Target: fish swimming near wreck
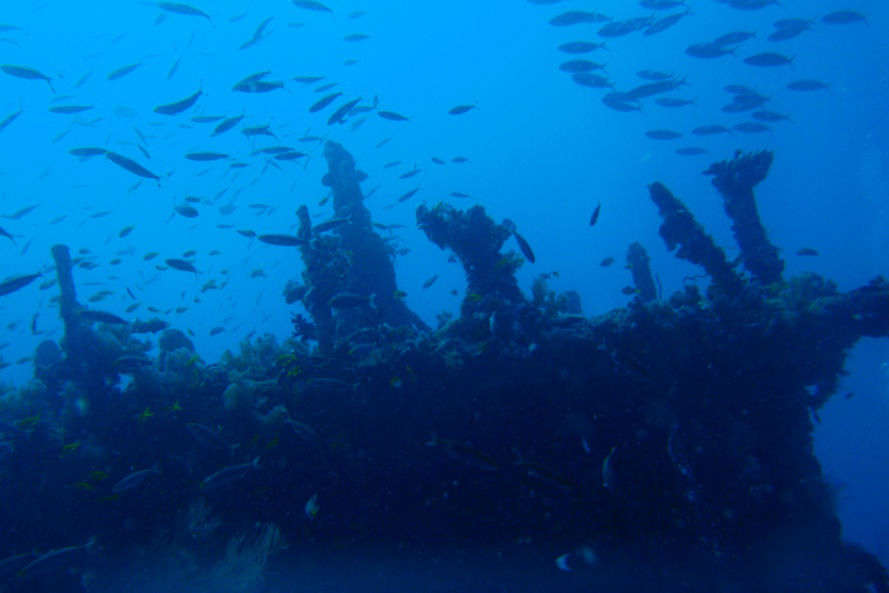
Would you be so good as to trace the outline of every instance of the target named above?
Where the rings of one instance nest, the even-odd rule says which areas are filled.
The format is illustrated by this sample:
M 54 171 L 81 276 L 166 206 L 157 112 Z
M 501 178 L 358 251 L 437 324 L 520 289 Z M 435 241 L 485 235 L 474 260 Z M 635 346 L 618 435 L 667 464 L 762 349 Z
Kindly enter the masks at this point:
M 41 276 L 40 273 L 27 275 L 17 276 L 0 282 L 0 296 L 4 296 L 15 292 L 28 285 Z
M 251 472 L 260 468 L 259 462 L 261 458 L 257 457 L 250 462 L 226 467 L 208 476 L 202 480 L 201 485 L 202 489 L 206 491 L 211 491 L 223 488 L 243 479 Z

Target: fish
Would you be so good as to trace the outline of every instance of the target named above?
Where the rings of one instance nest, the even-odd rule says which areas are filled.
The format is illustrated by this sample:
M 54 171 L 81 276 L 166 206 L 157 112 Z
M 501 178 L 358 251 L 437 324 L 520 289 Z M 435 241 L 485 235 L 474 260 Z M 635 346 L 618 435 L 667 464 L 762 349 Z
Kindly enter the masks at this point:
M 39 556 L 21 569 L 16 575 L 20 578 L 26 578 L 57 572 L 63 572 L 75 565 L 82 562 L 84 554 L 92 549 L 95 544 L 95 540 L 91 539 L 85 544 L 77 546 L 70 546 L 51 550 Z
M 832 12 L 822 17 L 822 22 L 826 24 L 848 24 L 866 22 L 866 17 L 862 14 L 854 11 L 844 10 Z
M 139 488 L 146 480 L 152 477 L 160 475 L 160 472 L 156 467 L 132 472 L 113 485 L 112 489 L 112 493 L 119 494 Z
M 422 170 L 418 168 L 415 167 L 415 168 L 400 175 L 399 176 L 400 179 L 407 179 L 415 176 L 421 172 Z
M 210 16 L 201 10 L 187 4 L 172 2 L 156 2 L 157 7 L 168 12 L 188 16 L 198 16 L 211 20 Z
M 312 113 L 318 112 L 328 106 L 339 97 L 344 93 L 340 92 L 335 92 L 324 97 L 309 107 L 309 112 Z
M 224 153 L 208 152 L 197 152 L 195 153 L 189 153 L 185 155 L 185 159 L 186 158 L 193 161 L 203 162 L 220 160 L 229 158 L 229 155 Z
M 612 492 L 615 487 L 615 478 L 613 464 L 613 459 L 617 446 L 613 446 L 603 460 L 601 468 L 601 479 L 603 488 Z
M 436 274 L 427 279 L 427 280 L 423 282 L 422 287 L 422 289 L 426 289 L 430 288 L 438 279 L 440 277 Z
M 5 73 L 11 76 L 28 80 L 43 80 L 48 84 L 52 92 L 56 93 L 50 77 L 35 69 L 27 67 L 7 64 L 3 64 L 0 69 Z
M 155 107 L 154 112 L 166 115 L 174 115 L 182 112 L 188 109 L 194 105 L 202 94 L 202 90 L 199 90 L 190 96 L 179 101 Z
M 299 76 L 296 76 L 291 79 L 297 82 L 304 84 L 311 84 L 319 81 L 324 79 L 324 76 L 318 76 L 303 75 Z
M 361 100 L 361 96 L 342 105 L 332 113 L 327 122 L 328 125 L 332 125 L 336 123 L 345 123 L 345 118 Z
M 476 105 L 466 104 L 462 104 L 451 108 L 448 112 L 451 115 L 457 115 L 464 114 L 468 112 L 476 107 Z
M 685 17 L 690 14 L 690 10 L 682 13 L 677 13 L 667 16 L 655 21 L 645 28 L 642 35 L 649 36 L 663 32 L 672 27 Z
M 512 233 L 513 236 L 516 240 L 522 253 L 526 260 L 531 263 L 535 263 L 536 259 L 532 249 L 530 245 L 525 238 L 513 230 Z
M 395 112 L 387 111 L 378 111 L 377 113 L 379 117 L 392 121 L 408 121 L 409 118 L 401 114 Z
M 215 336 L 220 334 L 224 332 L 225 328 L 221 326 L 215 326 L 209 331 L 209 335 L 211 336 Z M 256 276 L 252 276 L 250 277 L 254 277 Z
M 69 154 L 79 157 L 83 158 L 87 158 L 106 154 L 106 149 L 97 147 L 79 147 L 68 150 Z
M 181 61 L 181 57 L 177 58 L 168 71 L 167 76 L 167 80 L 171 80 L 178 70 Z
M 261 136 L 269 136 L 274 138 L 278 137 L 270 130 L 270 123 L 265 125 L 261 126 L 248 127 L 241 130 L 243 135 L 248 137 Z
M 407 201 L 409 199 L 419 191 L 420 189 L 421 188 L 417 187 L 405 193 L 401 196 L 397 200 L 399 203 Z
M 197 274 L 198 272 L 192 263 L 185 260 L 172 258 L 170 259 L 166 259 L 165 263 L 171 268 L 181 271 L 191 272 Z
M 199 211 L 195 208 L 186 204 L 174 206 L 174 211 L 184 217 L 189 218 L 194 218 L 199 216 Z
M 290 247 L 297 246 L 303 246 L 307 244 L 307 241 L 298 237 L 284 234 L 264 234 L 257 237 L 259 241 L 267 244 L 279 246 L 286 246 Z M 244 234 L 243 230 L 237 232 Z
M 801 256 L 815 256 L 819 255 L 818 251 L 813 248 L 807 247 L 799 249 L 796 253 L 796 255 Z
M 369 34 L 359 33 L 352 34 L 346 35 L 343 39 L 348 42 L 357 42 L 365 40 L 370 38 Z
M 307 501 L 304 506 L 304 510 L 306 517 L 310 520 L 314 520 L 319 512 L 320 510 L 320 506 L 318 502 L 318 493 L 314 493 Z
M 610 20 L 610 18 L 603 14 L 592 12 L 575 10 L 565 12 L 550 19 L 549 24 L 555 26 L 569 26 L 587 23 L 598 23 Z
M 637 77 L 651 81 L 659 81 L 675 79 L 678 77 L 670 73 L 654 70 L 644 69 L 636 72 Z
M 742 43 L 755 37 L 756 33 L 745 31 L 736 31 L 724 34 L 716 38 L 712 43 L 719 46 L 726 45 L 734 45 Z
M 710 59 L 717 58 L 728 55 L 734 54 L 735 49 L 728 49 L 721 45 L 714 43 L 698 43 L 690 45 L 686 48 L 685 52 L 688 56 L 704 59 Z
M 158 176 L 127 157 L 110 151 L 106 151 L 105 156 L 112 162 L 132 173 L 141 177 L 150 179 L 159 180 Z
M 614 21 L 605 25 L 597 31 L 598 36 L 611 38 L 624 36 L 652 25 L 652 17 L 638 17 L 621 21 Z
M 321 233 L 329 231 L 342 226 L 351 222 L 351 218 L 346 217 L 342 218 L 337 218 L 322 222 L 312 227 L 313 233 Z
M 675 90 L 686 83 L 683 79 L 670 79 L 646 83 L 633 88 L 629 91 L 623 93 L 624 100 L 633 101 L 668 92 Z
M 246 477 L 251 471 L 258 470 L 260 458 L 256 457 L 250 462 L 226 467 L 208 476 L 202 480 L 201 485 L 202 489 L 209 491 L 225 487 Z
M 593 52 L 593 51 L 604 48 L 606 44 L 586 41 L 574 41 L 560 44 L 557 48 L 560 52 L 571 54 L 581 54 Z
M 604 69 L 604 64 L 602 64 L 583 59 L 576 59 L 563 62 L 559 66 L 560 71 L 568 73 L 578 73 Z
M 693 146 L 688 147 L 682 147 L 675 150 L 676 154 L 683 156 L 696 156 L 701 155 L 709 153 L 705 148 Z
M 0 226 L 0 236 L 5 237 L 9 239 L 15 244 L 15 240 L 14 240 L 13 236 Z
M 578 85 L 590 88 L 612 88 L 613 84 L 607 77 L 591 72 L 578 72 L 573 74 L 572 75 L 572 80 Z
M 27 286 L 40 277 L 43 274 L 37 273 L 35 274 L 23 275 L 9 278 L 1 282 L 0 283 L 0 296 L 4 296 L 17 291 Z
M 244 119 L 245 115 L 236 116 L 227 118 L 218 124 L 211 135 L 213 136 L 217 136 L 233 128 Z
M 306 153 L 301 152 L 297 151 L 289 151 L 277 154 L 273 158 L 279 161 L 288 161 L 298 159 L 306 156 Z
M 78 316 L 85 321 L 92 323 L 92 322 L 121 325 L 126 325 L 129 323 L 124 319 L 111 313 L 95 310 L 84 309 L 78 312 Z
M 608 267 L 614 263 L 615 259 L 614 258 L 609 256 L 601 260 L 600 265 L 602 267 Z
M 10 125 L 14 121 L 24 112 L 21 108 L 19 111 L 11 113 L 0 122 L 0 131 L 1 131 Z
M 22 218 L 33 211 L 38 208 L 38 204 L 34 204 L 22 208 L 18 210 L 12 214 L 6 215 L 2 215 L 3 218 L 17 220 Z
M 107 80 L 114 81 L 124 77 L 139 68 L 142 64 L 141 62 L 137 62 L 132 64 L 126 65 L 116 69 L 107 75 Z
M 786 85 L 789 90 L 807 92 L 828 89 L 829 85 L 819 80 L 811 79 L 803 79 L 791 82 Z
M 238 49 L 242 50 L 246 49 L 254 45 L 260 41 L 263 37 L 264 30 L 273 19 L 273 17 L 268 17 L 260 23 L 250 39 L 242 44 Z
M 682 137 L 682 133 L 671 130 L 663 129 L 658 129 L 656 130 L 650 130 L 645 132 L 645 135 L 649 138 L 657 140 L 673 140 Z
M 312 11 L 321 12 L 333 12 L 329 7 L 325 5 L 320 2 L 313 0 L 291 0 L 296 7 Z
M 791 118 L 787 115 L 770 111 L 757 111 L 751 114 L 753 118 L 760 121 L 769 122 L 775 122 L 788 120 Z
M 594 209 L 590 219 L 589 224 L 592 228 L 598 221 L 601 209 L 601 202 Z
M 75 114 L 84 112 L 93 109 L 93 106 L 89 105 L 65 105 L 61 106 L 54 106 L 49 108 L 49 112 L 57 114 Z
M 759 67 L 773 67 L 791 64 L 793 59 L 782 54 L 771 52 L 764 52 L 747 57 L 743 60 L 746 64 Z

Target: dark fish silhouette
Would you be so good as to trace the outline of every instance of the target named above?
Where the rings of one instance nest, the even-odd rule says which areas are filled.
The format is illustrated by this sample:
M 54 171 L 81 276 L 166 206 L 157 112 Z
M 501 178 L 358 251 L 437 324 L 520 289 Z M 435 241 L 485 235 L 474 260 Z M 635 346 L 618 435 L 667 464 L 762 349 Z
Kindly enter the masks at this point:
M 787 65 L 791 63 L 793 59 L 781 54 L 770 52 L 763 52 L 744 59 L 744 62 L 749 65 L 760 67 L 772 67 L 776 66 Z
M 591 226 L 595 226 L 599 218 L 600 213 L 601 209 L 601 202 L 595 208 L 591 216 L 589 224 Z
M 172 258 L 170 259 L 166 259 L 165 262 L 169 267 L 180 271 L 184 271 L 188 272 L 197 273 L 197 270 L 192 263 L 181 259 Z
M 327 122 L 328 125 L 332 125 L 336 123 L 345 123 L 345 118 L 356 106 L 361 100 L 361 96 L 344 104 L 332 113 Z
M 195 208 L 186 204 L 174 206 L 174 211 L 184 217 L 189 218 L 194 218 L 199 216 L 199 211 Z
M 378 116 L 384 119 L 392 121 L 408 121 L 409 118 L 405 116 L 395 112 L 387 111 L 378 111 Z
M 211 20 L 209 15 L 201 10 L 186 4 L 171 2 L 157 2 L 157 6 L 163 10 L 172 13 L 190 16 L 199 16 Z
M 298 237 L 284 234 L 265 234 L 257 237 L 259 241 L 268 244 L 278 246 L 286 246 L 290 247 L 306 245 L 306 241 Z M 239 233 L 244 234 L 240 230 Z
M 93 109 L 93 106 L 89 105 L 65 105 L 61 106 L 56 106 L 49 108 L 49 112 L 57 114 L 75 114 L 84 112 Z
M 5 64 L 0 67 L 2 71 L 11 76 L 28 80 L 45 80 L 53 93 L 56 93 L 50 77 L 37 70 L 27 67 Z
M 7 127 L 23 113 L 23 110 L 20 109 L 19 111 L 12 113 L 5 118 L 0 122 L 0 132 Z
M 559 45 L 557 49 L 565 53 L 574 54 L 579 54 L 588 53 L 605 47 L 603 43 L 590 42 L 584 41 L 576 41 L 572 42 L 567 42 Z
M 138 176 L 151 179 L 159 180 L 160 178 L 131 159 L 117 153 L 107 151 L 105 154 L 108 159 L 112 162 L 132 173 Z
M 176 102 L 158 106 L 153 110 L 157 113 L 167 115 L 174 115 L 182 112 L 188 109 L 194 105 L 202 94 L 202 90 L 199 90 L 192 95 L 186 98 Z
M 602 14 L 593 12 L 583 11 L 568 11 L 550 19 L 549 23 L 554 26 L 568 26 L 586 23 L 598 23 L 610 20 L 610 18 Z
M 190 160 L 201 162 L 220 160 L 224 159 L 229 158 L 229 155 L 224 153 L 208 152 L 198 152 L 194 153 L 190 153 L 186 154 L 186 158 Z
M 324 97 L 315 103 L 309 108 L 309 112 L 312 113 L 318 112 L 328 106 L 339 97 L 344 93 L 340 92 L 337 92 L 328 95 Z
M 0 297 L 16 291 L 28 285 L 41 276 L 41 274 L 31 274 L 29 275 L 17 276 L 0 282 Z
M 68 151 L 71 155 L 83 158 L 97 156 L 105 154 L 107 152 L 106 149 L 101 148 L 97 147 L 79 147 L 77 148 L 73 148 Z
M 459 105 L 454 107 L 450 109 L 448 113 L 451 115 L 458 115 L 466 113 L 471 110 L 475 108 L 475 105 L 470 105 Z
M 221 134 L 232 129 L 245 118 L 244 114 L 239 116 L 230 117 L 219 123 L 213 131 L 212 136 L 216 136 Z
M 323 4 L 319 2 L 312 0 L 292 0 L 294 5 L 299 8 L 319 12 L 333 12 L 330 8 Z
M 142 65 L 141 62 L 124 66 L 117 69 L 108 74 L 107 80 L 112 81 L 117 80 L 131 73 Z

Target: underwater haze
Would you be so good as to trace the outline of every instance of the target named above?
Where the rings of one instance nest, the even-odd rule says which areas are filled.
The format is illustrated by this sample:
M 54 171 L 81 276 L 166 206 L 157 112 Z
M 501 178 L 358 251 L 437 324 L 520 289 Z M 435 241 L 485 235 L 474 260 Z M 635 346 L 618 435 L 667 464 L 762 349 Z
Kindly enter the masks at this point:
M 577 303 L 558 312 L 593 319 L 642 306 L 644 288 L 627 262 L 627 246 L 638 241 L 647 253 L 661 306 L 693 284 L 705 293 L 719 281 L 659 236 L 663 214 L 649 196 L 655 181 L 669 188 L 749 285 L 736 226 L 708 167 L 767 151 L 775 156 L 755 193 L 758 216 L 788 278 L 817 273 L 845 294 L 889 272 L 889 40 L 889 5 L 875 0 L 505 0 L 430 2 L 339 0 L 194 0 L 187 3 L 35 0 L 8 3 L 0 11 L 0 470 L 2 487 L 0 591 L 49 591 L 526 591 L 637 590 L 624 576 L 595 572 L 610 558 L 595 529 L 621 531 L 606 521 L 582 537 L 553 521 L 545 534 L 531 521 L 509 548 L 488 538 L 450 540 L 409 534 L 429 494 L 353 438 L 377 439 L 388 452 L 415 418 L 396 413 L 409 405 L 382 397 L 376 412 L 371 384 L 429 388 L 428 416 L 452 419 L 431 394 L 447 377 L 422 372 L 407 351 L 426 340 L 439 340 L 450 324 L 475 319 L 486 337 L 465 329 L 464 344 L 504 335 L 507 317 L 483 294 L 456 224 L 435 237 L 432 229 L 479 204 L 494 223 L 472 237 L 482 243 L 499 232 L 494 269 L 514 274 L 523 299 L 540 305 L 542 287 Z M 833 399 L 811 406 L 812 447 L 845 539 L 889 564 L 889 340 L 877 330 L 841 348 Z M 471 477 L 451 479 L 442 500 L 492 475 L 491 498 L 552 434 L 493 445 L 429 430 L 403 458 L 436 449 Z M 645 462 L 622 441 L 596 437 L 569 429 L 576 457 L 590 456 L 591 481 L 619 499 L 623 467 Z M 365 467 L 369 482 L 391 481 L 392 492 L 365 507 L 337 491 L 347 467 Z M 461 500 L 460 519 L 493 533 L 511 522 L 487 512 L 498 504 Z M 670 457 L 683 476 L 706 482 L 673 448 L 691 422 L 658 420 Z M 499 390 L 488 343 L 460 373 L 475 373 L 479 394 Z M 360 221 L 392 267 L 341 246 Z M 686 372 L 645 361 L 639 389 L 670 390 L 666 377 Z M 582 480 L 557 462 L 545 463 L 553 492 Z M 407 517 L 377 541 L 370 513 L 397 516 L 401 504 Z M 335 427 L 338 397 L 370 403 Z M 533 407 L 543 418 L 559 398 L 541 388 Z M 685 564 L 660 584 L 671 592 L 691 578 Z M 569 355 L 544 364 L 571 385 Z M 466 402 L 465 426 L 497 407 Z M 533 352 L 544 339 L 515 339 L 508 352 Z M 354 180 L 365 210 L 343 205 Z M 781 373 L 792 356 L 777 355 L 764 373 Z M 374 433 L 363 432 L 375 413 L 386 419 Z M 279 420 L 298 437 L 264 430 Z M 571 426 L 612 421 L 592 414 Z M 65 269 L 72 273 L 76 294 L 65 292 Z M 296 414 L 310 399 L 319 416 Z M 429 521 L 448 534 L 446 514 Z M 402 354 L 406 363 L 372 372 Z M 405 475 L 424 477 L 420 461 Z M 737 344 L 738 369 L 749 353 Z M 512 517 L 535 512 L 531 501 Z M 503 424 L 516 411 L 503 404 Z

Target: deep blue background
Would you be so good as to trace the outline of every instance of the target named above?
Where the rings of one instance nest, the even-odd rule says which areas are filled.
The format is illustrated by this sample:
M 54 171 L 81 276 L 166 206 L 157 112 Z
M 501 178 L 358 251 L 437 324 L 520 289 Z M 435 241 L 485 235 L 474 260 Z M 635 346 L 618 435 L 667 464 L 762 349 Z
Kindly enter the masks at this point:
M 548 19 L 567 9 L 597 10 L 618 19 L 646 14 L 629 0 L 567 1 L 549 7 L 507 0 L 431 2 L 329 2 L 334 14 L 308 12 L 284 0 L 204 3 L 213 20 L 168 14 L 147 2 L 14 2 L 0 11 L 0 23 L 19 25 L 23 30 L 0 34 L 0 62 L 34 67 L 53 77 L 56 94 L 44 83 L 0 75 L 0 118 L 23 108 L 23 114 L 0 134 L 0 215 L 37 203 L 40 207 L 20 220 L 0 219 L 0 225 L 16 236 L 16 246 L 0 238 L 0 277 L 48 269 L 50 245 L 60 242 L 89 250 L 97 269 L 75 272 L 82 301 L 106 287 L 115 294 L 96 306 L 122 315 L 131 289 L 144 308 L 189 306 L 185 313 L 164 315 L 174 326 L 193 330 L 200 353 L 210 362 L 251 332 L 288 336 L 290 312 L 280 296 L 285 280 L 298 277 L 302 265 L 295 252 L 258 243 L 215 225 L 222 223 L 259 232 L 292 232 L 296 207 L 307 203 L 316 221 L 330 217 L 331 207 L 317 204 L 328 192 L 319 182 L 325 168 L 319 144 L 300 144 L 297 138 L 307 133 L 343 142 L 369 176 L 364 189 L 380 188 L 366 201 L 378 222 L 405 224 L 397 233 L 399 244 L 412 250 L 395 264 L 409 305 L 432 323 L 440 311 L 456 311 L 463 288 L 462 271 L 415 229 L 413 211 L 419 202 L 481 203 L 496 219 L 512 218 L 537 252 L 537 263 L 519 271 L 524 289 L 540 272 L 560 272 L 552 287 L 579 290 L 586 314 L 600 314 L 627 302 L 619 289 L 630 282 L 620 263 L 631 240 L 645 244 L 667 295 L 681 286 L 683 276 L 700 273 L 666 253 L 657 233 L 658 219 L 645 185 L 659 179 L 680 196 L 732 257 L 737 254 L 718 195 L 701 172 L 712 160 L 729 158 L 735 149 L 773 149 L 777 155 L 771 174 L 758 190 L 758 204 L 772 240 L 783 249 L 789 275 L 812 270 L 850 289 L 889 269 L 889 159 L 885 107 L 889 86 L 888 6 L 877 1 L 788 0 L 757 12 L 738 11 L 711 0 L 688 0 L 692 13 L 667 32 L 650 38 L 637 34 L 607 41 L 608 49 L 594 54 L 621 91 L 639 84 L 635 71 L 655 68 L 686 77 L 689 84 L 673 95 L 696 99 L 693 106 L 668 110 L 648 100 L 640 113 L 616 113 L 600 103 L 602 92 L 575 86 L 557 65 L 570 57 L 555 50 L 561 42 L 595 38 L 597 26 L 551 27 Z M 848 537 L 862 542 L 889 562 L 888 461 L 889 343 L 863 342 L 852 354 L 842 390 L 855 392 L 853 399 L 836 398 L 822 413 L 815 444 L 827 475 L 838 484 L 840 505 Z M 61 337 L 51 290 L 39 291 L 36 284 L 0 300 L 2 360 L 13 363 L 30 354 L 41 339 Z M 793 116 L 769 133 L 700 139 L 686 134 L 700 124 L 745 122 L 747 116 L 722 114 L 728 83 L 746 84 L 771 97 L 768 108 Z M 410 122 L 388 122 L 371 113 L 361 128 L 325 125 L 329 111 L 310 115 L 306 108 L 321 96 L 290 78 L 314 73 L 339 83 L 345 98 L 379 96 L 380 106 L 410 116 Z M 191 124 L 191 115 L 247 115 L 241 126 L 270 124 L 282 141 L 310 152 L 310 159 L 267 170 L 251 149 L 279 142 L 250 142 L 237 129 L 211 139 L 212 124 Z M 832 26 L 816 22 L 811 31 L 783 44 L 765 41 L 774 19 L 790 17 L 816 18 L 838 8 L 865 12 L 868 24 Z M 100 157 L 83 163 L 66 152 L 76 146 L 102 146 L 134 158 L 163 177 L 161 183 L 142 181 Z M 731 57 L 700 61 L 683 54 L 685 46 L 734 30 L 758 32 Z M 258 95 L 231 92 L 232 85 L 247 75 L 270 69 L 269 79 L 287 81 L 285 90 Z M 748 67 L 741 58 L 763 51 L 780 51 L 794 58 L 791 66 L 769 69 Z M 155 264 L 195 248 L 199 276 L 155 269 Z M 153 107 L 186 97 L 200 88 L 204 93 L 195 108 L 173 118 L 153 113 Z M 183 154 L 203 150 L 223 151 L 251 165 L 231 172 L 227 162 L 193 163 Z M 795 94 L 783 85 L 799 78 L 817 78 L 831 84 L 828 91 Z M 29 362 L 0 370 L 0 381 L 20 385 L 31 375 Z M 187 194 L 203 198 L 198 219 L 172 215 Z M 671 127 L 687 137 L 670 143 L 648 140 L 645 130 Z M 53 104 L 94 104 L 94 110 L 75 116 L 48 113 Z M 268 37 L 248 50 L 237 49 L 269 15 Z M 680 157 L 672 150 L 694 143 L 712 151 L 705 157 Z M 121 80 L 107 81 L 108 72 L 137 61 L 143 65 Z M 446 110 L 462 102 L 479 105 L 473 112 L 453 118 Z M 468 156 L 469 163 L 438 166 L 429 159 Z M 603 214 L 596 228 L 587 227 L 589 213 L 601 201 Z M 200 292 L 206 280 L 230 281 L 223 290 Z M 793 255 L 803 245 L 820 251 L 816 259 Z M 397 176 L 417 164 L 424 172 L 406 181 Z M 419 185 L 420 191 L 407 203 L 396 203 L 398 196 Z M 136 129 L 145 136 L 150 161 L 140 154 Z M 342 40 L 350 32 L 371 35 L 357 44 Z M 249 204 L 271 205 L 271 211 L 258 217 Z M 434 272 L 441 277 L 428 291 L 420 286 Z M 619 262 L 606 270 L 597 263 L 608 255 Z M 471 201 L 449 198 L 452 190 L 471 194 Z M 226 217 L 217 208 L 231 202 L 238 208 Z M 117 233 L 131 223 L 136 229 L 122 240 Z M 31 335 L 29 324 L 36 312 L 39 335 Z M 149 250 L 162 254 L 150 263 L 141 259 Z M 213 339 L 207 334 L 216 325 L 227 329 Z M 267 277 L 250 278 L 260 268 Z

